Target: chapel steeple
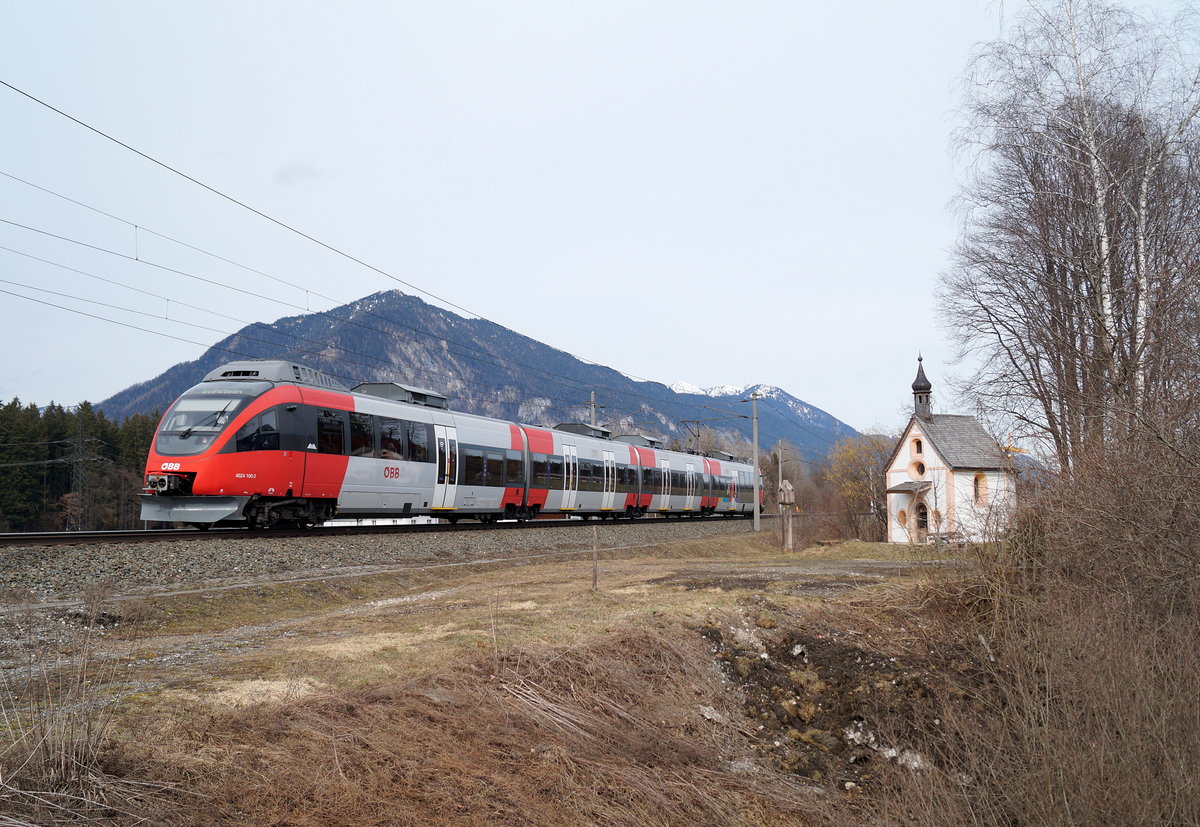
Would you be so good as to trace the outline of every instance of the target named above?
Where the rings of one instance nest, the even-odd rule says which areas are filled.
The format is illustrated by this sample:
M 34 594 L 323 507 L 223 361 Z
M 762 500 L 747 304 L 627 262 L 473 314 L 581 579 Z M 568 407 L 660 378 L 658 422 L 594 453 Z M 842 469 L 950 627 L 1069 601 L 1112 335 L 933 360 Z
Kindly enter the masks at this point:
M 924 420 L 928 420 L 932 417 L 931 406 L 931 393 L 932 387 L 923 370 L 923 358 L 919 353 L 918 360 L 918 369 L 916 377 L 912 385 L 915 407 L 915 412 L 917 417 Z

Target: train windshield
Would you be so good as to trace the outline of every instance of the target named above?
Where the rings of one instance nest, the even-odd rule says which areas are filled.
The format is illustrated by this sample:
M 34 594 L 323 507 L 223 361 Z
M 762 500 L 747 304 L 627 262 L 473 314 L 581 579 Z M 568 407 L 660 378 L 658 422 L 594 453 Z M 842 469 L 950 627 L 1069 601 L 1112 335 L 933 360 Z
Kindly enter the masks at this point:
M 271 387 L 269 382 L 208 382 L 185 393 L 166 414 L 156 440 L 156 450 L 160 455 L 181 456 L 200 453 L 210 447 L 242 408 L 254 398 Z

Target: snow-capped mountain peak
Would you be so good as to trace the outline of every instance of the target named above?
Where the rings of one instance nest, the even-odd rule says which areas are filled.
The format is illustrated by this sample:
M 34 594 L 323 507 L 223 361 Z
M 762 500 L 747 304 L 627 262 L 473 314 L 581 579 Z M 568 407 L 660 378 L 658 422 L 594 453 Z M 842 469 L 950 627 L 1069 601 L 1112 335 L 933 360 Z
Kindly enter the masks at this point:
M 756 390 L 762 396 L 778 396 L 782 393 L 778 387 L 761 384 L 751 384 L 739 386 L 727 385 L 718 385 L 706 388 L 702 388 L 687 382 L 674 382 L 668 386 L 674 392 L 683 394 L 702 395 L 712 397 L 744 396 Z

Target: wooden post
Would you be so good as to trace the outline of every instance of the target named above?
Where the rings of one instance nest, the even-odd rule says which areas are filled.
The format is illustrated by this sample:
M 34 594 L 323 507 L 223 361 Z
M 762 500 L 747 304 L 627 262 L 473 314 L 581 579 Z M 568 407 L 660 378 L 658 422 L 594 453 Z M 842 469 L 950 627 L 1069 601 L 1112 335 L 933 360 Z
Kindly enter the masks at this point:
M 592 525 L 593 552 L 592 591 L 597 591 L 598 577 L 598 546 L 597 527 Z

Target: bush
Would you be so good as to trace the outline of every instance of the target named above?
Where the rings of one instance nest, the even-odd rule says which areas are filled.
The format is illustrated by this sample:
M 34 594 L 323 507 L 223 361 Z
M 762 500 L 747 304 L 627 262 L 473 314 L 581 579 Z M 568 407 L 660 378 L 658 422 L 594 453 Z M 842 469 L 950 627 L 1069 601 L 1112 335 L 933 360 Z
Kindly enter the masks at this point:
M 919 751 L 935 758 L 936 769 L 920 773 L 889 769 L 890 794 L 879 807 L 884 820 L 925 824 L 1200 824 L 1200 659 L 1200 472 L 1200 465 L 1161 445 L 1124 448 L 1078 465 L 1073 474 L 1043 487 L 1023 508 L 1005 542 L 982 554 L 979 611 L 958 616 L 955 635 L 977 664 L 969 679 L 947 686 L 939 699 L 937 726 L 930 726 Z

